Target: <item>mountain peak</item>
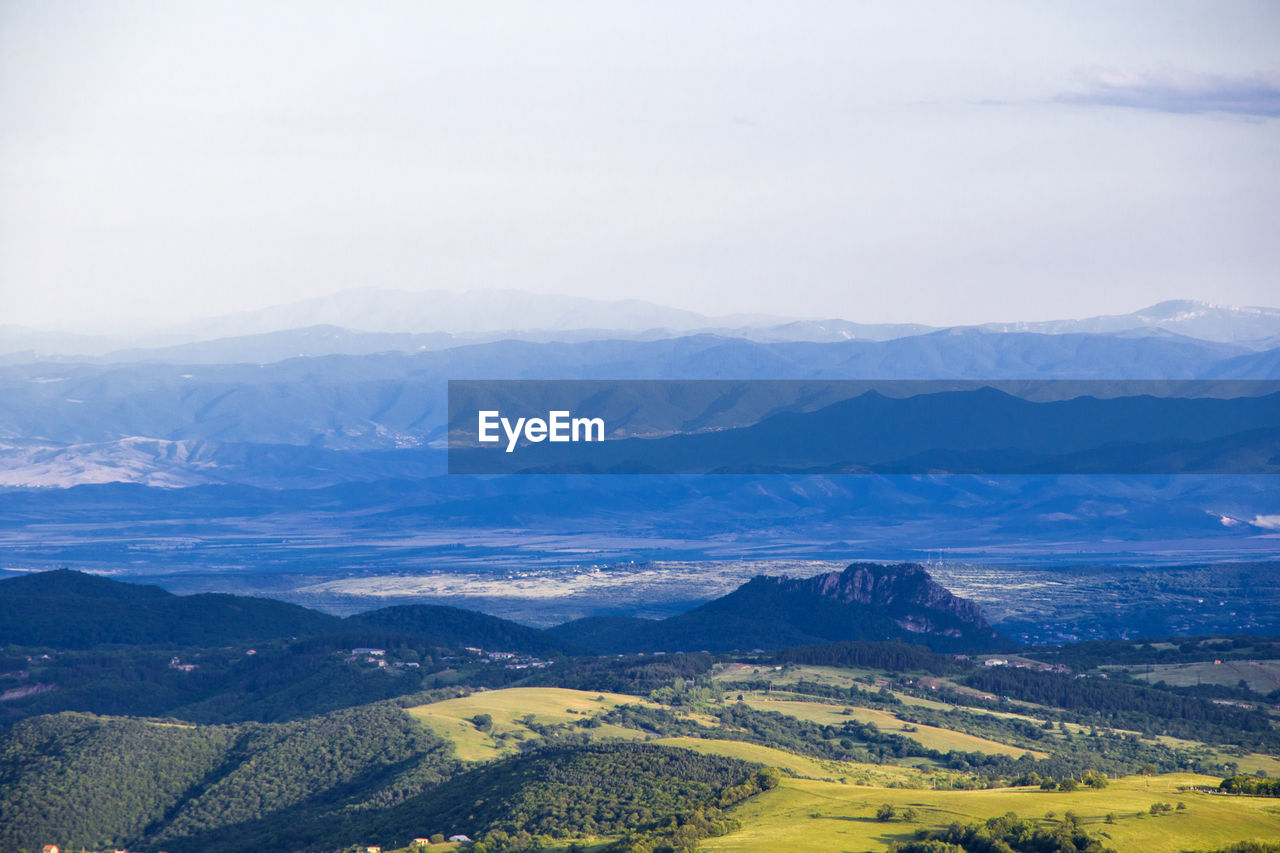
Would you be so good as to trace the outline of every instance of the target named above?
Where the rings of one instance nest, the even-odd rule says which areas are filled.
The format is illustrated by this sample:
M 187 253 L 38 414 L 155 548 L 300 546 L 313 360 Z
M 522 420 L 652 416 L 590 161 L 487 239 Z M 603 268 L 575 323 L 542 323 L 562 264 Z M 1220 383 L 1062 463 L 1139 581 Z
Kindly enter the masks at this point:
M 995 634 L 976 603 L 958 597 L 932 579 L 923 566 L 915 563 L 883 564 L 859 562 L 850 564 L 844 570 L 801 579 L 761 576 L 752 581 L 772 585 L 785 595 L 826 599 L 843 604 L 874 608 L 889 616 L 899 627 L 908 632 L 922 634 L 935 633 L 957 639 L 975 632 Z
M 727 651 L 735 649 L 774 648 L 855 640 L 870 641 L 903 640 L 945 652 L 998 648 L 1008 641 L 994 630 L 976 604 L 956 596 L 935 582 L 920 564 L 851 563 L 845 570 L 800 579 L 783 576 L 758 575 L 729 594 L 666 620 L 580 620 L 552 629 L 552 633 L 604 653 L 631 651 Z
M 33 572 L 5 580 L 0 590 L 0 600 L 7 600 L 11 596 L 34 597 L 75 597 L 117 601 L 171 598 L 172 594 L 157 586 L 121 582 L 101 576 L 68 569 L 58 569 L 46 571 Z
M 1257 306 L 1233 306 L 1186 299 L 1166 300 L 1126 314 L 1101 315 L 1078 319 L 1012 323 L 990 323 L 977 327 L 990 332 L 1030 332 L 1042 334 L 1113 334 L 1145 329 L 1159 329 L 1187 337 L 1216 342 L 1245 342 L 1262 340 L 1274 337 L 1280 325 L 1280 309 Z

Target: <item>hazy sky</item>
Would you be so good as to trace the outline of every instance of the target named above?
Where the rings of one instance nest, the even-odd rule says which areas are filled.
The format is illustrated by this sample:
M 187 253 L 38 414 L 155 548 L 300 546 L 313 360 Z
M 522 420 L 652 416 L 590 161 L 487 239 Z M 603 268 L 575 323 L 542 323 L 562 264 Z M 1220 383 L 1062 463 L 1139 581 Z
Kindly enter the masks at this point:
M 255 307 L 365 285 L 410 289 L 502 287 L 614 298 L 637 297 L 715 314 L 748 311 L 939 324 L 1119 313 L 1171 297 L 1240 304 L 1280 304 L 1280 5 L 1274 2 L 726 3 L 458 3 L 68 2 L 0 0 L 0 323 L 86 328 L 133 316 L 163 321 Z

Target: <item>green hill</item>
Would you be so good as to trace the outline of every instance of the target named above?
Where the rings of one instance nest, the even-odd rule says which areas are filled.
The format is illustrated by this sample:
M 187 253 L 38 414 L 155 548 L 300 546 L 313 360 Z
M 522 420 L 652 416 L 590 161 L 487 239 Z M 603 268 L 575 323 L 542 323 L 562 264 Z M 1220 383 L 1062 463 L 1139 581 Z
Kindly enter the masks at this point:
M 65 713 L 18 722 L 0 742 L 0 849 L 14 850 L 56 843 L 66 848 L 160 844 L 171 850 L 228 850 L 225 842 L 207 843 L 200 838 L 226 827 L 258 823 L 271 828 L 254 842 L 265 846 L 244 849 L 287 849 L 270 840 L 289 837 L 296 822 L 318 821 L 347 807 L 383 806 L 435 784 L 457 769 L 449 747 L 394 706 L 364 706 L 289 724 L 221 726 L 196 726 L 168 721 Z
M 269 599 L 210 593 L 179 597 L 154 586 L 130 584 L 67 570 L 28 574 L 0 582 L 0 644 L 76 649 L 85 649 L 105 644 L 207 646 L 336 631 L 343 624 L 340 619 L 296 605 Z
M 418 637 L 444 647 L 471 646 L 490 650 L 542 655 L 572 653 L 576 648 L 571 642 L 556 637 L 544 631 L 479 612 L 446 606 L 424 605 L 401 605 L 354 614 L 343 621 L 346 631 L 373 630 L 391 634 Z
M 688 750 L 650 744 L 612 743 L 544 749 L 479 766 L 386 812 L 370 822 L 369 835 L 384 842 L 438 832 L 499 839 L 531 836 L 613 836 L 625 834 L 671 836 L 666 827 L 675 822 L 693 827 L 706 821 L 702 836 L 690 833 L 690 840 L 726 831 L 733 826 L 719 815 L 719 807 L 737 803 L 776 784 L 776 775 L 760 772 L 761 765 L 719 755 L 703 755 Z
M 0 741 L 0 850 L 33 849 L 52 842 L 67 848 L 147 845 L 182 853 L 223 853 L 336 849 L 355 842 L 388 844 L 438 832 L 491 838 L 579 835 L 626 835 L 674 837 L 683 826 L 692 840 L 730 829 L 718 811 L 777 783 L 757 765 L 737 759 L 648 744 L 553 745 L 467 770 L 452 757 L 452 747 L 393 705 L 372 705 L 287 724 L 200 726 L 158 720 L 65 713 L 19 722 Z
M 344 619 L 273 599 L 212 593 L 178 596 L 155 586 L 126 583 L 74 571 L 55 569 L 0 581 L 0 644 L 80 650 L 106 645 L 214 646 L 294 637 L 341 635 L 358 645 L 398 636 L 418 638 L 445 648 L 478 647 L 490 650 L 546 655 L 562 654 L 573 650 L 572 644 L 540 630 L 478 612 L 452 607 L 415 605 L 391 607 L 360 613 Z

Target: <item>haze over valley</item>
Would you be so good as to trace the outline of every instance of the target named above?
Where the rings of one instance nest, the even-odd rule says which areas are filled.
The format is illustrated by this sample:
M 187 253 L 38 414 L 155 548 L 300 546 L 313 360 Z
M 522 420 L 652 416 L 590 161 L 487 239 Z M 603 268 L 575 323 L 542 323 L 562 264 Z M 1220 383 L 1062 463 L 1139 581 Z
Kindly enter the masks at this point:
M 1028 390 L 1047 380 L 1150 380 L 1263 383 L 1280 378 L 1280 311 L 1170 302 L 1122 317 L 943 329 L 760 317 L 718 320 L 662 307 L 514 293 L 420 294 L 365 290 L 214 320 L 176 333 L 165 345 L 84 354 L 52 337 L 2 338 L 56 347 L 10 352 L 0 370 L 0 538 L 7 572 L 65 567 L 154 580 L 183 592 L 213 590 L 271 595 L 346 614 L 393 601 L 460 602 L 535 625 L 600 614 L 674 615 L 767 568 L 830 565 L 851 559 L 935 561 L 944 584 L 986 570 L 985 602 L 1026 637 L 1111 636 L 1127 632 L 1122 622 L 1066 615 L 1089 587 L 1072 565 L 1150 566 L 1274 559 L 1279 511 L 1270 475 L 776 475 L 685 477 L 562 476 L 474 478 L 445 474 L 446 388 L 449 379 L 1019 379 Z M 1241 631 L 1269 624 L 1270 602 L 1248 602 L 1231 591 L 1206 592 L 1195 573 L 1169 576 L 1180 611 L 1168 624 Z M 790 405 L 809 412 L 825 404 L 811 395 L 788 403 L 771 390 L 759 399 L 708 397 L 701 428 L 747 426 Z M 1057 607 L 1018 614 L 1020 578 L 1032 565 L 1062 576 Z M 644 407 L 610 416 L 611 428 L 639 436 L 674 425 L 645 419 Z

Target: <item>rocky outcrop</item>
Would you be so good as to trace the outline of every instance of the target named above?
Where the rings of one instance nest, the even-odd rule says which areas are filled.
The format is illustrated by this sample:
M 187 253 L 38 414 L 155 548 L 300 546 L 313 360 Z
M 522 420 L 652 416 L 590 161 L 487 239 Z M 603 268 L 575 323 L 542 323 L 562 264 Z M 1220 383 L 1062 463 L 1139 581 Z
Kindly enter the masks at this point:
M 976 603 L 956 596 L 933 580 L 924 567 L 913 563 L 892 564 L 854 563 L 841 572 L 833 572 L 804 579 L 759 576 L 751 582 L 772 583 L 788 594 L 813 595 L 841 602 L 876 607 L 894 615 L 894 621 L 905 630 L 915 633 L 938 633 L 958 637 L 964 632 L 955 623 L 977 630 L 991 630 L 991 626 Z
M 680 615 L 664 620 L 578 620 L 551 631 L 601 653 L 645 651 L 720 651 L 762 649 L 855 640 L 878 641 L 901 640 L 948 652 L 987 650 L 1007 645 L 1009 641 L 994 630 L 975 603 L 958 597 L 934 581 L 921 565 L 856 563 L 841 571 L 803 579 L 759 575 L 733 592 Z

